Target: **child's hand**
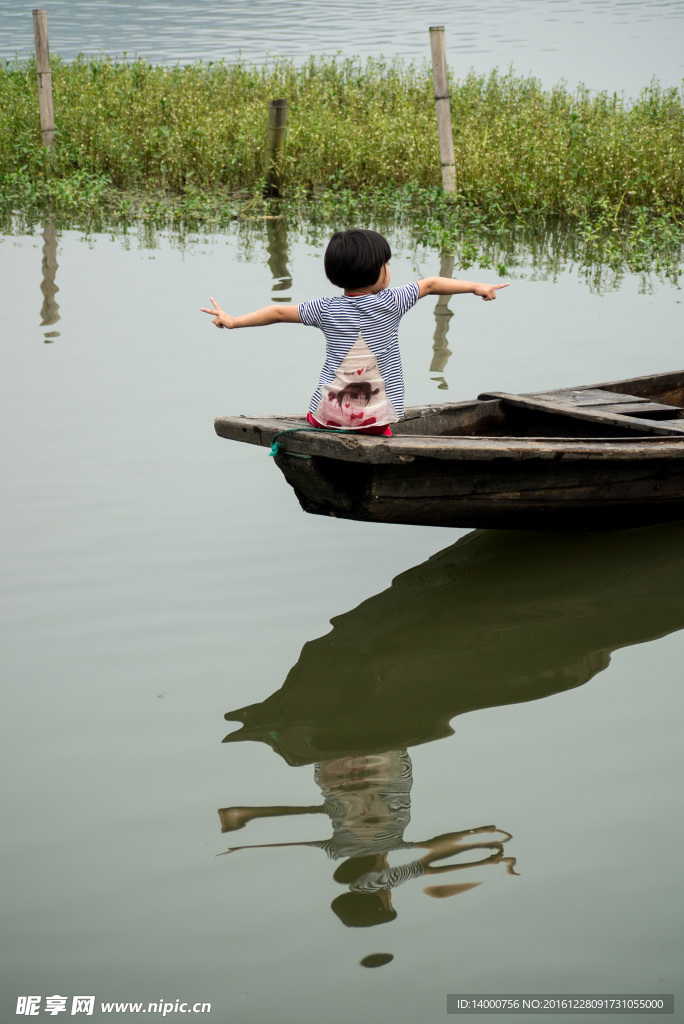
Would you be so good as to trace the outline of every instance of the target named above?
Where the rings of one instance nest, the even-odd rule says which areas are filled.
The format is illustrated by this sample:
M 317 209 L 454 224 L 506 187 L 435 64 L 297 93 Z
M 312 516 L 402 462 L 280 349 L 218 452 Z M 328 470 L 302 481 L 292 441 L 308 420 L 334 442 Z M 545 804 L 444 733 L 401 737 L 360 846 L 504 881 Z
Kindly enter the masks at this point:
M 502 284 L 493 285 L 483 284 L 477 284 L 473 290 L 473 294 L 481 297 L 486 301 L 496 300 L 496 291 L 502 288 L 508 287 L 510 283 L 504 283 Z
M 220 328 L 226 328 L 231 329 L 234 325 L 234 318 L 221 309 L 214 299 L 210 297 L 210 300 L 214 308 L 210 309 L 202 307 L 201 311 L 214 316 L 213 324 Z

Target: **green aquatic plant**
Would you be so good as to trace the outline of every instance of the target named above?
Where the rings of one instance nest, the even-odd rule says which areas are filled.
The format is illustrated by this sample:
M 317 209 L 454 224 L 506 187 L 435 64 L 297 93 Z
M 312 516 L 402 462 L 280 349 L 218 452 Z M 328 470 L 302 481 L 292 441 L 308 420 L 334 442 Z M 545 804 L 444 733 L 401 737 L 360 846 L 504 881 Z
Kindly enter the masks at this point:
M 267 102 L 283 95 L 288 101 L 288 130 L 283 172 L 287 187 L 340 192 L 377 187 L 439 185 L 439 163 L 430 67 L 380 59 L 312 58 L 302 66 L 279 59 L 256 68 L 239 61 L 169 67 L 83 55 L 69 64 L 53 58 L 53 80 L 57 127 L 57 146 L 53 155 L 41 147 L 33 60 L 6 62 L 0 67 L 0 162 L 3 175 L 25 170 L 34 182 L 46 177 L 64 179 L 79 171 L 104 177 L 114 189 L 166 189 L 179 195 L 190 189 L 205 191 L 251 189 L 262 174 Z M 494 71 L 488 76 L 469 75 L 451 85 L 458 196 L 465 203 L 506 214 L 542 213 L 575 217 L 607 209 L 616 216 L 641 206 L 657 212 L 681 210 L 684 198 L 684 110 L 680 92 L 651 83 L 632 104 L 617 96 L 558 86 L 546 91 L 535 78 Z
M 289 219 L 329 225 L 385 220 L 409 226 L 415 243 L 457 253 L 469 261 L 482 260 L 489 238 L 503 239 L 518 224 L 536 232 L 567 225 L 590 260 L 634 268 L 656 267 L 675 274 L 681 264 L 684 220 L 684 108 L 681 91 L 650 83 L 636 99 L 558 84 L 548 91 L 534 78 L 496 70 L 487 76 L 471 74 L 450 83 L 456 163 L 456 194 L 442 193 L 430 65 L 378 59 L 312 58 L 301 65 L 278 58 L 256 68 L 242 61 L 159 66 L 142 61 L 82 56 L 70 63 L 52 58 L 57 137 L 54 153 L 41 146 L 34 60 L 0 63 L 0 219 L 37 217 L 43 212 L 87 224 L 140 221 L 176 226 L 201 224 L 218 229 L 237 217 L 259 217 L 267 212 L 260 198 L 269 99 L 286 97 L 288 124 L 283 166 L 284 201 Z

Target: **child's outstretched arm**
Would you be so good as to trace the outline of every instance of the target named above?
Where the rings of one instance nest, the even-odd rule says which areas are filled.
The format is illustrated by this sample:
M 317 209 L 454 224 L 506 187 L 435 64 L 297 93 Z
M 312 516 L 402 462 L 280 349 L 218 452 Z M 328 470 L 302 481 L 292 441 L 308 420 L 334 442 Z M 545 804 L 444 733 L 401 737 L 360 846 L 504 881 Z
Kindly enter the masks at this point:
M 496 292 L 500 289 L 508 287 L 508 283 L 504 283 L 495 285 L 458 280 L 449 278 L 432 277 L 418 281 L 419 287 L 419 299 L 428 295 L 447 295 L 469 293 L 482 297 L 484 301 L 496 300 Z
M 213 324 L 220 328 L 232 329 L 245 327 L 264 326 L 280 322 L 295 323 L 301 323 L 297 305 L 273 305 L 250 313 L 235 317 L 223 311 L 213 298 L 209 298 L 214 309 L 201 307 L 201 311 L 213 316 Z

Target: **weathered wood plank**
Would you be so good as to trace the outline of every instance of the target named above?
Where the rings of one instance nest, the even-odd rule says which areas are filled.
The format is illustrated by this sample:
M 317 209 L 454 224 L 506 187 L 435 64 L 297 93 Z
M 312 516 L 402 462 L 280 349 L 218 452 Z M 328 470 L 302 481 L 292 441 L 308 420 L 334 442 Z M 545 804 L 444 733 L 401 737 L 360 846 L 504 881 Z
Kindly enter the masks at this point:
M 632 431 L 643 435 L 652 434 L 684 434 L 684 423 L 667 422 L 650 420 L 633 416 L 622 417 L 617 413 L 601 412 L 574 406 L 567 406 L 530 397 L 502 392 L 489 392 L 480 397 L 488 399 L 497 398 L 505 404 L 518 408 L 538 412 L 545 412 L 556 416 L 561 415 L 580 420 L 593 422 Z
M 650 417 L 655 416 L 661 422 L 665 419 L 676 421 L 682 410 L 674 406 L 650 401 L 646 399 L 636 399 L 615 403 L 609 403 L 605 405 L 591 404 L 591 412 L 606 412 L 622 416 L 627 415 L 633 415 Z M 583 403 L 580 407 L 584 408 Z
M 624 393 L 618 393 L 592 388 L 586 389 L 559 389 L 552 391 L 524 394 L 519 397 L 566 406 L 581 408 L 589 408 L 593 411 L 614 413 L 622 415 L 641 414 L 649 415 L 653 413 L 672 414 L 673 419 L 677 413 L 684 413 L 684 409 L 679 406 L 652 401 L 645 397 L 634 396 Z
M 678 370 L 669 372 L 610 382 L 580 386 L 571 390 L 587 390 L 593 388 L 635 396 L 665 400 L 666 394 L 672 395 L 667 400 L 681 407 L 684 401 L 684 370 Z
M 633 402 L 647 402 L 647 398 L 636 398 L 630 395 L 615 393 L 594 388 L 589 389 L 559 389 L 551 391 L 532 393 L 525 393 L 522 397 L 573 406 L 584 406 L 618 404 Z

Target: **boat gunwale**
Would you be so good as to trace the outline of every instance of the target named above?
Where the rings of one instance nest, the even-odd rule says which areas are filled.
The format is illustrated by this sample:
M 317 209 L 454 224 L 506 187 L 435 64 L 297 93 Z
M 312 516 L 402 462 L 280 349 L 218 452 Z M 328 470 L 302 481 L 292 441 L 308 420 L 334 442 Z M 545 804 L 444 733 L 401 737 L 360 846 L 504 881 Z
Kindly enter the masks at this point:
M 599 438 L 536 437 L 468 435 L 397 434 L 391 437 L 335 433 L 308 427 L 304 417 L 291 416 L 265 417 L 216 417 L 215 426 L 217 434 L 224 438 L 269 447 L 277 440 L 280 454 L 308 455 L 359 463 L 403 463 L 419 458 L 446 460 L 540 459 L 589 460 L 671 459 L 684 457 L 684 437 L 673 435 L 654 435 Z
M 417 459 L 491 461 L 497 459 L 526 460 L 613 461 L 678 459 L 684 457 L 684 434 L 681 429 L 666 433 L 655 423 L 652 432 L 637 434 L 639 423 L 631 419 L 633 433 L 618 437 L 540 436 L 457 434 L 412 434 L 404 429 L 412 421 L 450 414 L 501 400 L 505 393 L 484 392 L 478 398 L 459 402 L 408 407 L 396 433 L 391 437 L 367 435 L 352 431 L 336 431 L 310 427 L 303 415 L 250 417 L 244 416 L 217 416 L 214 424 L 216 433 L 223 438 L 269 447 L 277 440 L 277 453 L 319 457 L 348 462 L 370 464 L 406 464 Z M 619 381 L 557 389 L 559 393 L 571 391 L 580 392 L 596 389 L 627 395 L 642 395 L 665 387 L 681 389 L 684 385 L 684 371 L 673 371 Z M 627 418 L 583 411 L 578 418 L 610 426 L 627 426 Z M 573 410 L 560 403 L 556 405 L 537 399 L 535 404 L 551 415 L 572 416 Z M 535 395 L 507 395 L 523 402 Z

